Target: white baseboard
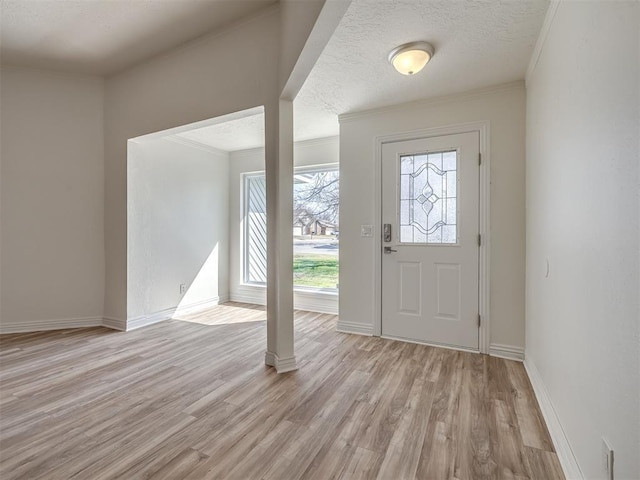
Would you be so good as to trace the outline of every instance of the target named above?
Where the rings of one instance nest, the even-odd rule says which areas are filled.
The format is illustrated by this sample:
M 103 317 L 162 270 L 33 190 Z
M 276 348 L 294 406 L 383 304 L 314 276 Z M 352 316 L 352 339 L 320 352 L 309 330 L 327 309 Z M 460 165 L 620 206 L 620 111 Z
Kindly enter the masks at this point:
M 529 377 L 536 397 L 548 429 L 565 476 L 567 480 L 581 480 L 584 478 L 580 468 L 552 403 L 541 376 L 534 363 L 529 357 L 525 357 L 524 365 Z
M 373 335 L 373 325 L 368 324 L 364 324 L 353 322 L 343 321 L 339 319 L 337 323 L 336 329 L 338 332 L 371 336 Z
M 215 306 L 229 299 L 226 297 L 216 297 L 184 305 L 180 305 L 176 307 L 172 307 L 146 315 L 136 317 L 129 319 L 128 318 L 126 330 L 129 331 L 171 319 L 176 316 L 194 312 Z
M 490 350 L 489 352 L 490 356 L 498 357 L 513 360 L 524 362 L 525 354 L 524 348 L 509 345 L 497 344 L 490 344 Z
M 127 323 L 126 319 L 120 319 L 113 317 L 104 317 L 102 323 L 104 327 L 116 330 L 122 331 L 126 331 Z
M 166 309 L 152 313 L 148 315 L 143 315 L 127 319 L 127 326 L 126 330 L 129 331 L 133 330 L 164 321 L 170 319 L 174 314 L 176 310 L 176 307 L 171 307 Z
M 81 317 L 77 318 L 49 319 L 27 321 L 12 323 L 4 323 L 0 324 L 0 334 L 24 333 L 53 330 L 102 326 L 103 322 L 102 317 Z
M 185 305 L 179 305 L 176 309 L 173 316 L 189 314 L 195 312 L 216 306 L 229 300 L 229 295 L 222 295 L 224 296 L 215 297 L 201 301 Z
M 228 301 L 228 296 L 222 296 L 166 309 L 146 315 L 136 317 L 126 320 L 113 317 L 88 317 L 61 319 L 52 319 L 31 321 L 16 323 L 0 323 L 0 334 L 23 333 L 74 328 L 83 328 L 99 326 L 122 331 L 129 331 L 169 319 L 176 315 L 182 315 L 211 307 Z
M 337 293 L 296 290 L 294 293 L 294 308 L 298 310 L 337 315 L 338 313 L 338 297 Z M 230 293 L 230 300 L 234 302 L 246 303 L 260 305 L 266 305 L 266 288 L 260 286 L 242 285 L 235 291 Z
M 252 295 L 246 295 L 235 293 L 231 293 L 229 299 L 231 302 L 242 303 L 257 305 L 266 305 L 266 301 L 260 298 L 257 298 Z
M 297 364 L 295 356 L 284 358 L 279 358 L 277 354 L 267 351 L 265 354 L 265 364 L 269 366 L 273 366 L 278 374 L 297 370 Z
M 266 305 L 266 288 L 258 286 L 249 286 L 241 285 L 234 291 L 230 292 L 229 298 L 233 302 L 261 305 Z

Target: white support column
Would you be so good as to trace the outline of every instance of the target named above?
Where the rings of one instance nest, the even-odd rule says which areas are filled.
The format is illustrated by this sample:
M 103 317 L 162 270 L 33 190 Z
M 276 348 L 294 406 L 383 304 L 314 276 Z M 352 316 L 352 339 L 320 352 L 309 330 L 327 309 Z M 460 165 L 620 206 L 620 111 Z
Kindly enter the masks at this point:
M 280 100 L 278 106 L 267 106 L 265 113 L 266 125 L 266 144 L 265 148 L 267 207 L 267 348 L 265 356 L 265 363 L 276 368 L 279 374 L 297 369 L 294 353 L 293 300 L 293 240 L 292 229 L 293 207 L 293 102 L 288 100 Z

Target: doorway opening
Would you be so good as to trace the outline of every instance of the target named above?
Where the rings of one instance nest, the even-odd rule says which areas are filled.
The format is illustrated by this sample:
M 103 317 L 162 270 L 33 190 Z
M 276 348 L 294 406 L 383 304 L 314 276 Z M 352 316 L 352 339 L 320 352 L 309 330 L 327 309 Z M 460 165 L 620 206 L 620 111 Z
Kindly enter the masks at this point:
M 128 143 L 128 182 L 127 330 L 172 318 L 188 316 L 227 301 L 266 306 L 266 202 L 264 109 L 259 107 L 230 115 L 130 139 Z M 294 143 L 294 155 L 297 165 L 294 177 L 294 192 L 297 217 L 292 219 L 292 233 L 295 239 L 295 276 L 294 305 L 297 309 L 336 315 L 338 308 L 338 217 L 339 183 L 337 169 L 339 142 L 337 136 Z M 295 229 L 304 220 L 299 233 Z
M 231 154 L 238 149 L 254 148 L 264 145 L 264 108 L 258 107 L 252 109 L 131 139 L 128 143 L 127 192 L 128 253 L 127 258 L 127 330 L 209 308 L 229 300 L 231 236 L 230 200 L 231 192 L 229 179 Z

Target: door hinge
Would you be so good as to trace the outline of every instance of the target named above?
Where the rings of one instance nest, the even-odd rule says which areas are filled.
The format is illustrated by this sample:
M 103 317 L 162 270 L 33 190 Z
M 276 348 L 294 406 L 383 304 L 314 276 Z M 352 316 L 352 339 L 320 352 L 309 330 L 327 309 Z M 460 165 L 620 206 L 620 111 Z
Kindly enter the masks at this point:
M 481 234 L 478 234 L 477 240 L 478 246 L 481 246 L 482 242 L 481 238 Z
M 479 153 L 478 156 L 478 164 L 481 165 L 481 153 Z
M 481 326 L 481 316 L 479 313 L 477 317 L 477 323 L 479 329 Z

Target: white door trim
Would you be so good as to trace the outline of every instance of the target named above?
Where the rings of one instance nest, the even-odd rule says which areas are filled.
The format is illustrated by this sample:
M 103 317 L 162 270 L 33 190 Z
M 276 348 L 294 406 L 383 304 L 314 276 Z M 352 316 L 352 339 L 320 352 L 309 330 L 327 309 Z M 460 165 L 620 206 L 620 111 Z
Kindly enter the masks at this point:
M 479 251 L 479 312 L 481 316 L 481 323 L 479 331 L 479 353 L 489 354 L 490 344 L 490 186 L 490 126 L 489 121 L 479 121 L 448 126 L 425 129 L 375 137 L 375 217 L 377 234 L 374 238 L 375 303 L 374 308 L 375 317 L 373 334 L 380 337 L 382 333 L 382 240 L 381 236 L 382 232 L 382 145 L 386 143 L 420 139 L 439 136 L 473 132 L 479 132 L 480 143 L 479 148 L 482 161 L 480 165 L 479 206 L 479 225 L 482 241 Z

